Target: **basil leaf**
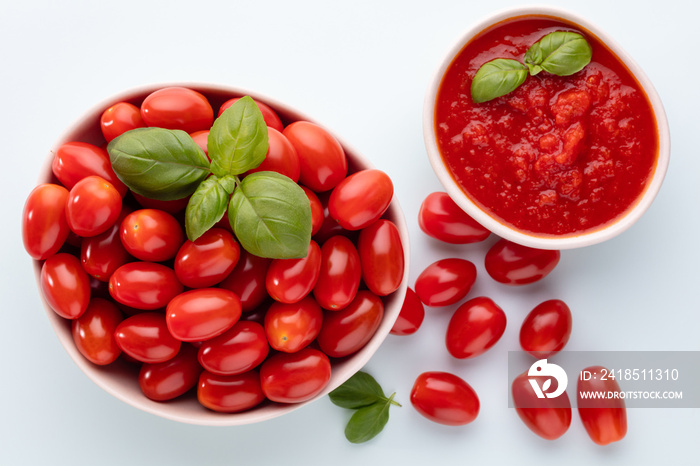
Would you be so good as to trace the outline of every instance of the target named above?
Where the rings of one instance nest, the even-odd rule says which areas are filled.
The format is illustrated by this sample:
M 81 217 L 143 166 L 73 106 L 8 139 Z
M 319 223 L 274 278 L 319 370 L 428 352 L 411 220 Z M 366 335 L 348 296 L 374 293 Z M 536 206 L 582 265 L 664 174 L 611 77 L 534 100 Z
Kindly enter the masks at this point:
M 228 194 L 232 194 L 238 182 L 237 178 L 235 176 L 227 175 L 218 179 L 218 183 L 225 189 Z
M 582 70 L 592 59 L 592 50 L 590 45 L 581 34 L 572 32 L 558 31 L 546 35 L 532 46 L 526 53 L 524 60 L 533 75 L 542 70 L 558 76 L 567 76 Z
M 207 143 L 208 154 L 211 159 L 211 172 L 220 177 L 241 174 L 260 165 L 265 158 L 268 150 L 268 132 L 263 116 L 255 102 L 249 96 L 245 96 L 226 109 L 220 117 L 215 120 L 209 132 Z
M 201 181 L 210 174 L 208 158 L 200 148 L 185 131 L 151 127 L 131 130 L 114 139 L 108 146 L 108 150 L 112 167 L 119 179 L 134 192 L 145 197 L 158 200 L 172 200 L 184 198 L 193 193 Z
M 528 73 L 528 68 L 516 60 L 499 58 L 488 62 L 481 66 L 475 75 L 471 85 L 471 94 L 474 102 L 479 103 L 491 100 L 509 93 L 513 91 L 523 83 L 527 77 Z
M 216 176 L 211 176 L 201 183 L 190 198 L 185 211 L 185 227 L 187 236 L 190 241 L 194 241 L 218 222 L 226 212 L 229 199 L 229 195 Z
M 352 443 L 363 443 L 369 441 L 381 432 L 389 420 L 389 409 L 391 405 L 390 401 L 394 395 L 392 395 L 389 400 L 382 402 L 378 402 L 371 405 L 360 408 L 352 415 L 345 429 L 345 435 L 348 441 Z
M 275 172 L 263 171 L 247 175 L 235 190 L 229 205 L 229 221 L 242 247 L 254 255 L 270 258 L 301 258 L 306 256 L 311 238 L 311 211 L 308 199 L 300 186 L 287 177 Z
M 355 374 L 340 386 L 329 393 L 329 397 L 334 404 L 343 408 L 354 409 L 370 405 L 380 401 L 386 401 L 387 399 L 381 387 L 371 375 L 360 371 Z

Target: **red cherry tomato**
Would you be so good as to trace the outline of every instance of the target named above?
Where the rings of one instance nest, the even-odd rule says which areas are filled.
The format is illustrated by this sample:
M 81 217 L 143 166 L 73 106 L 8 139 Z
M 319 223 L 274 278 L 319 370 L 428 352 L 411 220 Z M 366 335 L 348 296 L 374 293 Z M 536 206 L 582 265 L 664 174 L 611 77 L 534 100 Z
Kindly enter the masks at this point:
M 87 309 L 91 296 L 91 290 L 89 278 L 76 257 L 67 253 L 59 253 L 48 258 L 42 266 L 40 283 L 43 295 L 49 305 L 58 315 L 67 319 L 75 319 L 81 316 Z
M 61 183 L 69 190 L 79 181 L 88 176 L 99 176 L 111 183 L 123 197 L 127 193 L 127 188 L 117 177 L 112 168 L 107 151 L 94 145 L 82 142 L 66 142 L 56 150 L 52 163 L 52 171 Z
M 263 171 L 272 171 L 277 172 L 290 178 L 293 182 L 298 182 L 300 174 L 300 164 L 298 155 L 296 150 L 286 137 L 279 131 L 270 127 L 268 129 L 268 139 L 269 147 L 265 158 L 259 166 L 248 171 L 252 173 Z
M 467 214 L 444 192 L 434 192 L 427 196 L 420 207 L 418 219 L 421 230 L 428 235 L 441 241 L 453 244 L 465 244 L 483 241 L 490 235 L 489 231 L 474 220 Z
M 141 105 L 141 115 L 144 122 L 147 126 L 181 130 L 190 133 L 211 128 L 214 118 L 213 109 L 204 95 L 191 89 L 180 87 L 169 87 L 155 91 L 146 97 Z
M 119 102 L 105 110 L 101 116 L 100 126 L 107 143 L 124 133 L 130 130 L 146 126 L 141 116 L 141 112 L 139 108 L 132 104 L 127 102 Z
M 199 378 L 197 393 L 198 402 L 207 408 L 217 412 L 232 413 L 244 411 L 252 408 L 264 401 L 265 397 L 262 391 L 259 374 L 255 371 L 250 371 L 242 374 L 232 375 L 218 375 L 203 371 Z
M 240 256 L 240 247 L 231 233 L 225 230 L 213 227 L 193 242 L 188 240 L 181 246 L 175 258 L 174 269 L 179 280 L 185 287 L 196 288 L 210 287 L 220 282 L 232 272 Z
M 95 236 L 106 231 L 116 222 L 122 209 L 122 197 L 112 184 L 98 176 L 89 176 L 76 183 L 70 191 L 66 204 L 65 214 L 68 225 L 73 232 L 80 236 L 85 237 Z
M 321 217 L 320 225 L 313 235 L 313 238 L 317 243 L 322 244 L 328 239 L 333 236 L 342 235 L 354 240 L 358 237 L 358 232 L 344 229 L 336 220 L 331 217 L 328 206 L 328 202 L 332 191 L 327 191 L 329 192 L 319 193 L 317 196 L 321 205 Z M 312 229 L 315 228 L 313 225 L 314 220 L 312 220 Z
M 361 281 L 361 266 L 359 254 L 353 243 L 347 238 L 343 236 L 334 236 L 326 241 L 321 248 L 321 260 L 319 278 L 313 290 L 313 294 L 317 302 L 322 308 L 333 311 L 343 309 L 352 302 L 356 295 Z
M 204 369 L 214 374 L 225 375 L 233 375 L 246 372 L 260 365 L 269 354 L 269 346 L 263 326 L 257 322 L 239 321 L 230 329 L 221 335 L 204 342 L 198 352 L 198 361 Z
M 117 344 L 122 351 L 135 360 L 146 363 L 158 363 L 170 360 L 177 355 L 181 347 L 181 342 L 170 334 L 167 327 L 165 316 L 161 313 L 145 312 L 128 317 L 119 324 L 115 330 L 114 336 Z
M 92 298 L 85 312 L 78 318 L 72 321 L 72 336 L 77 349 L 85 358 L 94 364 L 101 365 L 106 365 L 115 361 L 121 353 L 114 337 L 114 332 L 123 319 L 122 314 L 113 302 L 100 298 Z
M 267 105 L 261 102 L 254 100 L 262 114 L 265 122 L 267 126 L 281 132 L 283 131 L 283 125 L 279 117 L 274 110 L 273 110 Z M 229 100 L 222 104 L 218 113 L 220 117 L 222 113 L 234 103 L 240 99 L 240 97 L 236 97 Z
M 264 322 L 265 333 L 270 346 L 276 350 L 288 353 L 296 352 L 307 346 L 318 336 L 323 320 L 323 311 L 312 297 L 307 297 L 296 303 L 282 303 L 276 302 L 272 304 L 265 315 Z
M 449 258 L 436 261 L 424 269 L 415 281 L 415 290 L 422 302 L 428 306 L 446 306 L 456 303 L 465 297 L 472 287 L 476 279 L 476 268 L 473 263 L 467 260 L 456 258 Z
M 233 271 L 218 285 L 220 288 L 227 289 L 238 295 L 241 301 L 243 312 L 250 312 L 254 310 L 267 298 L 266 281 L 267 270 L 271 262 L 270 259 L 258 257 L 244 250 L 241 250 L 241 255 Z
M 624 398 L 594 398 L 590 396 L 584 398 L 582 392 L 597 393 L 619 392 L 620 388 L 616 380 L 610 375 L 610 371 L 600 366 L 586 367 L 580 374 L 577 383 L 577 399 L 578 411 L 582 422 L 589 436 L 596 444 L 605 445 L 621 440 L 625 437 L 627 430 L 627 419 Z M 587 378 L 586 374 L 591 376 Z
M 265 396 L 272 401 L 284 403 L 294 403 L 308 400 L 321 393 L 330 380 L 331 370 L 330 361 L 326 355 L 317 349 L 307 347 L 295 353 L 278 353 L 268 358 L 262 365 L 260 371 L 260 379 L 262 390 Z
M 425 314 L 424 306 L 420 299 L 413 289 L 408 286 L 404 301 L 398 317 L 390 331 L 394 335 L 408 335 L 414 333 L 421 327 Z
M 201 130 L 190 134 L 193 140 L 202 150 L 208 158 L 208 142 L 209 130 Z
M 36 187 L 29 195 L 24 206 L 22 221 L 22 235 L 24 247 L 28 254 L 35 260 L 43 260 L 57 253 L 61 248 L 69 236 L 70 230 L 65 217 L 65 208 L 69 193 L 64 187 L 54 184 L 43 184 Z
M 554 440 L 562 436 L 568 429 L 571 423 L 572 413 L 570 401 L 566 392 L 556 398 L 538 398 L 530 384 L 527 371 L 514 379 L 511 388 L 514 407 L 520 418 L 529 429 L 540 437 L 549 440 Z
M 348 166 L 344 150 L 338 141 L 324 129 L 312 123 L 304 121 L 296 121 L 285 128 L 283 133 L 295 148 L 298 154 L 301 168 L 299 182 L 316 192 L 323 192 L 332 189 L 346 177 Z
M 317 195 L 311 190 L 305 186 L 301 186 L 309 200 L 311 208 L 312 218 L 312 236 L 316 234 L 320 229 L 324 221 L 324 209 Z
M 204 288 L 184 292 L 173 298 L 167 305 L 166 316 L 167 325 L 170 332 L 177 339 L 190 342 L 203 341 L 222 334 L 233 326 L 239 319 L 241 315 L 241 307 L 240 300 L 236 294 L 228 290 L 217 288 Z
M 360 258 L 362 274 L 362 278 L 369 289 L 374 293 L 381 296 L 385 296 L 392 293 L 398 289 L 404 277 L 405 269 L 404 251 L 398 229 L 394 223 L 385 219 L 381 219 L 360 231 L 358 242 L 358 251 Z
M 112 275 L 109 280 L 109 293 L 119 303 L 141 310 L 153 310 L 165 307 L 172 299 L 183 291 L 183 285 L 178 281 L 174 271 L 165 265 L 148 262 L 131 262 L 119 267 Z
M 451 426 L 465 425 L 474 421 L 478 415 L 480 408 L 480 404 L 477 394 L 469 384 L 458 376 L 446 372 L 432 371 L 419 374 L 411 390 L 410 399 L 413 406 L 421 415 L 434 422 Z
M 522 285 L 535 282 L 547 276 L 558 264 L 560 257 L 560 252 L 556 250 L 546 250 L 531 248 L 514 243 L 502 238 L 490 248 L 485 257 L 485 264 L 486 270 L 491 277 L 498 282 L 509 285 Z
M 172 214 L 176 214 L 185 210 L 189 201 L 189 197 L 174 200 L 166 201 L 151 199 L 145 197 L 133 192 L 131 194 L 142 208 L 160 210 Z
M 196 385 L 202 370 L 197 359 L 197 349 L 191 345 L 184 344 L 173 358 L 161 363 L 144 363 L 140 370 L 138 379 L 141 390 L 147 398 L 157 401 L 165 401 L 174 399 L 186 393 Z
M 543 302 L 536 306 L 526 317 L 520 329 L 520 343 L 523 350 L 540 359 L 549 357 L 562 349 L 568 341 L 572 330 L 572 317 L 569 308 L 563 301 L 555 299 Z
M 273 259 L 266 273 L 266 288 L 269 295 L 278 302 L 287 303 L 296 303 L 305 297 L 312 291 L 318 280 L 321 266 L 321 250 L 317 243 L 311 240 L 306 257 L 298 259 Z
M 110 277 L 114 271 L 122 265 L 132 260 L 132 256 L 127 252 L 122 243 L 120 237 L 120 220 L 118 219 L 112 227 L 106 231 L 98 235 L 84 239 L 81 243 L 81 262 L 83 267 L 88 274 L 102 282 L 108 282 Z M 129 209 L 123 207 L 120 218 L 124 217 L 129 214 Z
M 502 337 L 506 327 L 506 316 L 502 309 L 489 298 L 485 297 L 477 297 L 467 301 L 458 307 L 449 322 L 446 334 L 446 345 L 449 353 L 456 358 L 463 359 L 475 357 L 487 351 Z
M 120 235 L 123 245 L 130 254 L 143 261 L 160 262 L 172 259 L 177 253 L 185 239 L 182 228 L 177 220 L 172 215 L 158 209 L 139 209 L 126 216 L 122 222 Z
M 317 339 L 318 345 L 325 354 L 331 357 L 343 357 L 357 352 L 369 342 L 376 332 L 382 320 L 384 313 L 384 306 L 380 297 L 367 290 L 360 290 L 350 305 L 339 311 L 326 312 L 323 317 L 323 323 Z
M 374 168 L 353 173 L 339 183 L 333 190 L 328 203 L 330 215 L 344 228 L 348 230 L 359 230 L 370 225 L 379 219 L 388 208 L 393 196 L 394 189 L 391 179 L 383 172 Z

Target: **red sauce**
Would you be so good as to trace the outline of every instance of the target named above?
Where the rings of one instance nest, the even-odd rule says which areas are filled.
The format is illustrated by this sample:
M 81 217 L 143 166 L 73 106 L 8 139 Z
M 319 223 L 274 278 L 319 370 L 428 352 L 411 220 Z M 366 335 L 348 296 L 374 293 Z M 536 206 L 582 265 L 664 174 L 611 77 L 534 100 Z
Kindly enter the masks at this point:
M 444 162 L 456 181 L 476 204 L 503 223 L 529 233 L 541 235 L 569 235 L 597 229 L 614 221 L 634 205 L 652 177 L 658 154 L 658 134 L 655 117 L 647 96 L 631 73 L 612 52 L 593 35 L 561 20 L 545 17 L 521 17 L 497 24 L 467 44 L 449 66 L 439 89 L 435 108 L 436 136 Z M 544 72 L 528 77 L 523 85 L 508 95 L 480 104 L 472 102 L 470 88 L 473 77 L 481 65 L 495 58 L 511 58 L 523 62 L 526 49 L 552 31 L 574 31 L 584 35 L 593 48 L 592 61 L 581 71 L 566 78 Z

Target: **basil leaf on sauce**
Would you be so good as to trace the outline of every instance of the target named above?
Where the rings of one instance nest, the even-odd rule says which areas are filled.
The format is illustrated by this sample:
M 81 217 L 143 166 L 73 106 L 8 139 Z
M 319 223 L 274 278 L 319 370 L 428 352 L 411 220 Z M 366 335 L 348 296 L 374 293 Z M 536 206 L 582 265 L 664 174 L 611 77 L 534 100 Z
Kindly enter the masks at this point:
M 592 48 L 582 35 L 574 32 L 557 31 L 546 35 L 527 50 L 524 60 L 533 76 L 543 70 L 558 76 L 567 76 L 582 70 L 592 59 Z
M 524 82 L 528 75 L 528 67 L 515 60 L 498 58 L 488 62 L 481 66 L 474 77 L 471 86 L 471 94 L 474 102 L 479 103 L 485 102 L 507 94 L 515 90 Z

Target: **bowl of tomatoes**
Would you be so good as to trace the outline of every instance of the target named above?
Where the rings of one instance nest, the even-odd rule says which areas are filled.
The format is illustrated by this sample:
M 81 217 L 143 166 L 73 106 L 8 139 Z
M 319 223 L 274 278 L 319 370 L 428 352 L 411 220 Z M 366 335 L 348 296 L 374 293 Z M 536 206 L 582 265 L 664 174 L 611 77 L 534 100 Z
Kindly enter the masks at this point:
M 190 83 L 148 86 L 124 92 L 98 104 L 68 129 L 51 151 L 23 208 L 23 245 L 34 262 L 36 279 L 49 321 L 70 357 L 92 381 L 119 399 L 139 409 L 173 420 L 200 425 L 242 425 L 280 416 L 326 395 L 363 367 L 380 346 L 398 316 L 407 288 L 409 248 L 407 228 L 389 177 L 341 139 L 299 111 L 266 96 L 231 87 Z

